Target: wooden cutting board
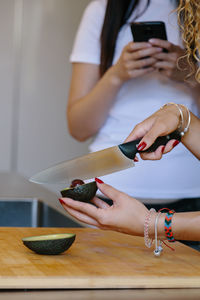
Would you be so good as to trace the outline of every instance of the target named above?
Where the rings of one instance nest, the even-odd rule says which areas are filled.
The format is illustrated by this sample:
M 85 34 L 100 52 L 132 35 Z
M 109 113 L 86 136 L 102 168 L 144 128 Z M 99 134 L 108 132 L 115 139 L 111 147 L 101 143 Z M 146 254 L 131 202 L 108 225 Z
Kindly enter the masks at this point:
M 171 251 L 169 248 L 165 247 L 161 257 L 154 257 L 153 253 L 153 249 L 147 249 L 144 245 L 143 238 L 135 237 L 109 231 L 103 231 L 96 229 L 83 228 L 0 228 L 0 289 L 19 289 L 23 288 L 36 289 L 61 289 L 121 288 L 200 288 L 200 253 L 178 242 L 173 244 L 175 251 Z M 26 236 L 56 233 L 76 233 L 76 240 L 69 250 L 60 255 L 52 256 L 36 254 L 24 246 L 21 239 Z

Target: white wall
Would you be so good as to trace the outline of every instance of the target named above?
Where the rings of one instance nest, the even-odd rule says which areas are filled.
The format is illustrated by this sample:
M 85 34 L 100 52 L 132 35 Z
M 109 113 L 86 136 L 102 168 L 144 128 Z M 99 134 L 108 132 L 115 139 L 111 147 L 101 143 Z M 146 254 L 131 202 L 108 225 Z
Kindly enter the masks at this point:
M 67 128 L 65 113 L 70 77 L 70 71 L 69 57 L 75 33 L 83 11 L 89 0 L 0 0 L 0 94 L 1 98 L 0 119 L 0 135 L 1 143 L 0 170 L 16 171 L 28 177 L 38 171 L 55 163 L 81 155 L 88 152 L 88 143 L 79 143 L 70 137 Z
M 0 149 L 0 170 L 9 170 L 11 166 L 11 160 L 12 138 L 12 118 L 13 84 L 14 56 L 13 41 L 14 10 L 14 4 L 12 0 L 0 1 L 0 138 L 1 144 Z

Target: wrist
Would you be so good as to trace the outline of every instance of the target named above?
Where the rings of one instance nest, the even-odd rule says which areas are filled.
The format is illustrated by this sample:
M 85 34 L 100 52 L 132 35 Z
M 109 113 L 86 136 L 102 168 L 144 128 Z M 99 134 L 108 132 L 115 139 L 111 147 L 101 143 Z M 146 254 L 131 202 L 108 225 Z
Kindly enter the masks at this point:
M 171 102 L 164 104 L 160 109 L 162 112 L 163 108 L 166 112 L 171 114 L 172 116 L 173 114 L 173 121 L 172 119 L 173 126 L 173 130 L 177 130 L 178 128 L 182 126 L 183 120 L 183 114 L 181 109 L 178 104 Z
M 166 214 L 165 213 L 161 213 L 161 214 L 158 220 L 157 229 L 158 238 L 161 240 L 165 240 L 166 239 L 165 234 L 164 227 L 164 223 Z M 152 213 L 150 226 L 149 227 L 149 234 L 150 238 L 154 239 L 155 235 L 155 225 L 154 227 L 156 219 L 156 218 L 158 214 L 159 213 L 156 212 Z
M 179 131 L 181 137 L 182 137 L 188 132 L 191 120 L 191 117 L 189 109 L 184 105 L 183 104 L 179 104 L 172 102 L 168 102 L 170 103 L 167 103 L 161 107 L 161 110 L 165 108 L 166 109 L 176 117 L 176 122 L 174 119 L 173 121 L 173 125 L 174 129 L 173 130 L 175 129 Z
M 149 225 L 149 237 L 152 239 L 154 239 L 155 234 L 155 230 L 154 226 L 157 214 L 156 210 L 155 212 L 153 212 L 151 217 L 151 221 Z
M 162 244 L 168 246 L 171 250 L 175 250 L 173 248 L 167 245 L 164 241 L 165 239 L 169 242 L 175 242 L 175 239 L 173 234 L 174 224 L 172 229 L 172 218 L 175 212 L 174 210 L 171 210 L 167 208 L 163 208 L 156 212 L 154 208 L 151 208 L 146 215 L 144 225 L 144 239 L 145 245 L 146 247 L 151 248 L 153 241 L 155 246 L 155 247 L 153 252 L 156 257 L 160 256 L 163 250 L 163 248 Z M 162 213 L 162 211 L 167 211 L 167 213 Z
M 164 228 L 164 224 L 166 215 L 165 213 L 162 213 L 159 218 L 158 223 L 158 236 L 160 240 L 166 240 L 165 232 Z
M 121 87 L 126 80 L 121 76 L 120 77 L 120 72 L 118 72 L 118 70 L 117 65 L 112 65 L 114 66 L 111 66 L 107 73 L 108 73 L 108 75 L 110 79 L 111 84 L 115 85 L 116 86 Z

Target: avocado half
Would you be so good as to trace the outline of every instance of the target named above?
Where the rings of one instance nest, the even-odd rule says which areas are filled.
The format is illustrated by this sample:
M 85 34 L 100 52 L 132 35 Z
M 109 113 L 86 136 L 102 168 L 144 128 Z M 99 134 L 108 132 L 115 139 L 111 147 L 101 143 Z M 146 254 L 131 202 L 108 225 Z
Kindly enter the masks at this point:
M 63 233 L 61 234 L 56 234 L 44 235 L 36 236 L 26 237 L 22 239 L 24 245 L 31 250 L 39 254 L 54 255 L 60 254 L 70 248 L 70 247 L 73 243 L 75 240 L 76 234 Z
M 87 183 L 81 185 L 77 185 L 77 186 L 64 189 L 61 191 L 60 192 L 62 196 L 62 197 L 66 197 L 71 198 L 75 200 L 89 203 L 92 198 L 94 198 L 95 195 L 97 190 L 97 185 L 95 181 Z

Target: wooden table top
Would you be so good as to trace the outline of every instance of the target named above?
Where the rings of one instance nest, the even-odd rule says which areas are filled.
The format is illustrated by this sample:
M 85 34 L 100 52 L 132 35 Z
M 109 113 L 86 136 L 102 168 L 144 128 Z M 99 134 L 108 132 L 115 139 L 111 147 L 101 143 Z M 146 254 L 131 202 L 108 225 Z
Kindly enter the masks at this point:
M 85 290 L 77 290 L 54 290 L 48 291 L 44 290 L 20 291 L 5 291 L 0 293 L 0 300 L 63 300 L 68 300 L 66 299 L 75 300 L 109 300 L 171 300 L 200 300 L 200 289 L 127 289 L 120 289 L 105 290 L 101 289 L 99 290 L 95 289 Z
M 0 289 L 91 289 L 120 288 L 120 289 L 129 288 L 200 288 L 200 253 L 184 245 L 177 242 L 173 244 L 175 251 L 165 248 L 161 257 L 155 257 L 152 249 L 145 248 L 143 238 L 135 237 L 114 232 L 88 228 L 0 228 Z M 76 240 L 69 250 L 60 255 L 52 256 L 36 254 L 24 246 L 21 239 L 26 236 L 56 233 L 76 233 Z

